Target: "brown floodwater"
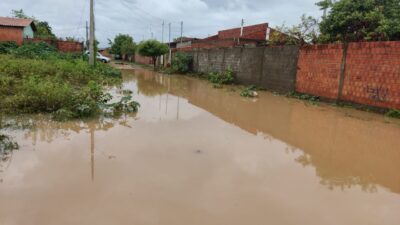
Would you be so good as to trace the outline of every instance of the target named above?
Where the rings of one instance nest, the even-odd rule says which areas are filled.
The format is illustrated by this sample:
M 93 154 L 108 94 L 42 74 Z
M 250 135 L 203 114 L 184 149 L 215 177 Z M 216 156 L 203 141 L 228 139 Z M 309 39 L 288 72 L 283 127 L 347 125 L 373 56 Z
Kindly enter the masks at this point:
M 8 158 L 0 162 L 0 225 L 68 225 L 72 224 L 121 225 L 129 224 L 148 225 L 299 225 L 400 225 L 400 122 L 375 114 L 321 104 L 318 105 L 261 92 L 258 99 L 241 98 L 238 91 L 231 88 L 214 89 L 208 82 L 188 77 L 161 75 L 138 68 L 134 70 L 124 70 L 124 81 L 123 88 L 133 90 L 134 99 L 142 105 L 138 113 L 124 115 L 117 118 L 99 118 L 83 121 L 56 122 L 40 115 L 15 119 L 22 123 L 28 122 L 35 126 L 19 130 L 7 130 L 22 147 Z

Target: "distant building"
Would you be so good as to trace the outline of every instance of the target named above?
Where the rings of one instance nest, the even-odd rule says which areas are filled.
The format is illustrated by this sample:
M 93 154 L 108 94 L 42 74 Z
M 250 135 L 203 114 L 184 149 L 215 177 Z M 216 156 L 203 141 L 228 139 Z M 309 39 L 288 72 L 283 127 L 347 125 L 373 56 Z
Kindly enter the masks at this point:
M 193 40 L 188 43 L 180 48 L 177 47 L 178 50 L 185 51 L 189 51 L 193 49 L 207 49 L 227 47 L 244 46 L 256 46 L 262 44 L 266 44 L 269 40 L 272 33 L 277 31 L 273 29 L 269 28 L 268 23 L 262 23 L 262 24 L 240 27 L 224 30 L 219 31 L 217 35 L 211 36 L 207 38 L 198 40 Z
M 20 45 L 24 42 L 24 38 L 34 38 L 34 33 L 36 29 L 34 22 L 32 19 L 20 19 L 16 18 L 0 17 L 0 42 L 5 41 L 13 41 Z

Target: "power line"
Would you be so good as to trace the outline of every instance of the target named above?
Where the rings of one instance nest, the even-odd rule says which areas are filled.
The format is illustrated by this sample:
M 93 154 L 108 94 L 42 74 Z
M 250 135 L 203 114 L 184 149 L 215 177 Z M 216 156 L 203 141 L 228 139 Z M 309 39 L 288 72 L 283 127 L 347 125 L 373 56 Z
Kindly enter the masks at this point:
M 79 27 L 81 27 L 83 22 L 83 18 L 84 12 L 86 9 L 86 5 L 84 2 L 82 9 L 80 18 L 78 27 L 76 28 L 75 35 L 73 36 L 77 36 L 77 34 L 79 31 Z

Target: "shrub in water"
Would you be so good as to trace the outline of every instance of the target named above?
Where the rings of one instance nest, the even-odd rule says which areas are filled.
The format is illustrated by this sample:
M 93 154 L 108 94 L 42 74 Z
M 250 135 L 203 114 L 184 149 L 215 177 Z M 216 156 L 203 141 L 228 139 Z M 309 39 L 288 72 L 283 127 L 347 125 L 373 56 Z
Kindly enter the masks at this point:
M 399 118 L 400 120 L 400 110 L 392 109 L 390 110 L 386 113 L 386 116 L 394 118 Z
M 37 59 L 23 59 L 0 55 L 0 112 L 11 113 L 35 113 L 39 112 L 50 113 L 54 113 L 55 117 L 59 119 L 65 118 L 65 119 L 90 116 L 99 112 L 99 104 L 110 100 L 109 96 L 104 93 L 103 85 L 112 84 L 118 84 L 122 81 L 120 72 L 107 65 L 99 64 L 96 68 L 89 66 L 86 61 L 78 60 L 48 59 L 47 60 Z
M 233 71 L 231 70 L 227 70 L 223 72 L 213 72 L 208 74 L 207 79 L 211 82 L 215 84 L 221 84 L 219 85 L 226 84 L 233 84 L 235 81 L 235 76 Z
M 178 52 L 174 58 L 172 62 L 172 71 L 178 73 L 186 73 L 190 71 L 191 65 L 193 61 L 193 57 L 190 54 L 182 52 Z

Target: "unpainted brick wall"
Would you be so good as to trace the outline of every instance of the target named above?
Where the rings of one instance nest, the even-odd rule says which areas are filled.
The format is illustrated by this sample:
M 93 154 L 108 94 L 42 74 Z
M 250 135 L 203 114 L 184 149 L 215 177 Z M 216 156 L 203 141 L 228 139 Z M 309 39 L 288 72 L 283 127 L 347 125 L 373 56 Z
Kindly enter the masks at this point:
M 343 45 L 315 45 L 301 48 L 299 56 L 297 72 L 296 88 L 297 92 L 319 96 L 330 99 L 336 99 L 338 95 L 340 71 L 343 53 Z
M 28 38 L 30 39 L 24 39 L 24 41 L 28 43 L 30 42 L 37 43 L 44 42 L 57 48 L 59 50 L 58 51 L 66 53 L 78 53 L 83 52 L 84 48 L 84 46 L 83 42 L 71 41 L 64 41 L 53 39 L 31 38 L 33 39 Z
M 400 42 L 363 42 L 361 43 L 350 43 L 347 48 L 347 52 L 344 54 L 345 48 L 343 44 L 319 45 L 307 47 L 303 47 L 300 51 L 298 66 L 296 88 L 297 92 L 315 95 L 334 100 L 342 101 L 383 108 L 391 108 L 400 109 Z M 344 70 L 342 72 L 344 82 L 342 92 L 339 93 L 339 84 L 341 73 L 341 66 Z M 346 57 L 345 62 L 342 57 Z
M 150 57 L 146 57 L 139 55 L 141 54 L 136 53 L 134 59 L 136 60 L 134 61 L 141 64 L 152 65 L 153 65 L 153 62 L 151 58 Z
M 8 41 L 12 41 L 18 43 L 16 44 L 21 45 L 23 42 L 23 30 L 22 28 L 12 27 L 0 27 L 0 42 Z
M 346 101 L 387 108 L 395 108 L 400 109 L 400 42 L 372 42 L 370 43 L 351 43 L 348 48 L 346 61 L 345 78 L 342 99 Z
M 57 47 L 60 52 L 71 53 L 82 52 L 84 48 L 83 45 L 84 44 L 80 42 L 66 41 L 57 41 Z

